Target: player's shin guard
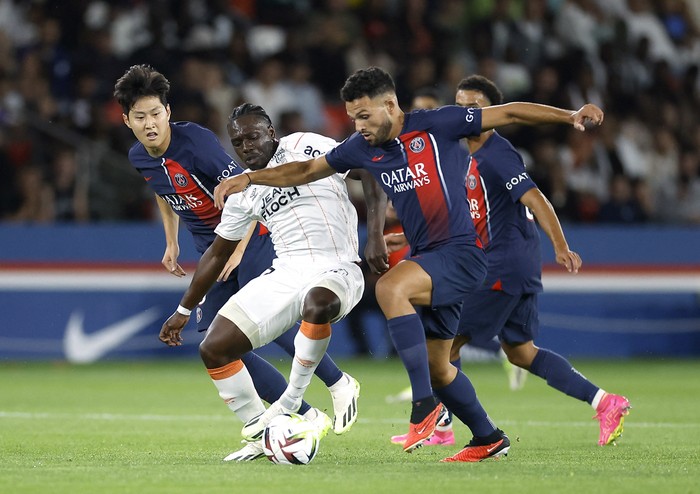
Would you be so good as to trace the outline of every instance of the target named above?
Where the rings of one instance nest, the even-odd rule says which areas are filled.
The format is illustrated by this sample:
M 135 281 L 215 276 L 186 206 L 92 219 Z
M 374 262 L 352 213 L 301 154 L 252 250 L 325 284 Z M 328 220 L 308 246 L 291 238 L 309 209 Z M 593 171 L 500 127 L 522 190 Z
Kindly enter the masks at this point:
M 265 411 L 265 408 L 255 389 L 250 374 L 241 360 L 236 360 L 222 367 L 207 370 L 220 396 L 231 410 L 244 422 L 245 422 Z
M 292 365 L 288 386 L 279 401 L 284 408 L 290 410 L 298 410 L 304 394 L 320 361 L 326 352 L 330 340 L 331 328 L 330 323 L 322 324 L 314 324 L 303 321 L 295 339 L 295 353 Z
M 430 382 L 430 376 L 424 328 L 419 316 L 415 313 L 393 318 L 387 321 L 387 328 L 395 348 L 407 372 L 411 385 L 413 401 L 422 400 L 432 396 L 433 392 Z
M 439 389 L 434 389 L 435 393 L 445 406 L 471 430 L 473 435 L 477 437 L 482 437 L 489 436 L 497 429 L 488 416 L 478 399 L 474 388 L 470 381 L 465 374 L 458 370 L 456 377 L 449 385 Z

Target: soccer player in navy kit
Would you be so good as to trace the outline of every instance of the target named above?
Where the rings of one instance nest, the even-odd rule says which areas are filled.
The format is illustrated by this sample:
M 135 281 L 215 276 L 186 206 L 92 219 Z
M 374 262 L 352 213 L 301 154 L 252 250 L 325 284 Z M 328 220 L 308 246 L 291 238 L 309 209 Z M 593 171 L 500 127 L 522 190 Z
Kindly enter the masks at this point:
M 190 122 L 170 122 L 170 110 L 167 100 L 170 84 L 164 76 L 146 64 L 131 67 L 116 83 L 114 93 L 115 97 L 124 110 L 123 121 L 134 133 L 138 141 L 129 151 L 129 159 L 155 193 L 162 219 L 166 238 L 166 250 L 161 263 L 176 276 L 186 276 L 178 262 L 179 248 L 177 239 L 179 219 L 183 221 L 191 234 L 198 252 L 203 254 L 216 236 L 214 231 L 221 219 L 221 211 L 214 206 L 213 189 L 221 180 L 243 171 L 225 151 L 214 134 L 209 130 Z M 197 326 L 201 332 L 207 329 L 221 306 L 243 285 L 269 267 L 275 255 L 269 235 L 261 234 L 258 224 L 244 253 L 238 272 L 214 285 L 204 300 L 196 309 Z M 334 404 L 336 433 L 345 432 L 356 421 L 359 386 L 356 380 L 340 370 L 326 354 L 318 366 L 316 373 L 330 389 Z M 256 390 L 262 399 L 270 403 L 276 402 L 287 387 L 286 380 L 276 368 L 254 353 L 249 351 L 242 359 L 254 382 Z M 330 420 L 323 413 L 304 402 L 298 412 L 313 420 L 326 432 L 331 426 Z M 275 340 L 290 356 L 294 354 L 294 331 L 289 331 Z M 254 460 L 244 449 L 229 456 L 227 460 L 243 461 Z
M 582 264 L 578 254 L 570 250 L 554 209 L 527 173 L 522 158 L 509 142 L 492 129 L 479 135 L 467 139 L 471 156 L 468 167 L 466 185 L 471 214 L 478 234 L 484 244 L 488 262 L 488 273 L 482 289 L 470 295 L 464 302 L 457 335 L 452 346 L 452 361 L 459 366 L 459 348 L 473 339 L 489 340 L 497 335 L 510 362 L 546 380 L 548 385 L 570 396 L 589 403 L 596 412 L 595 418 L 600 422 L 599 446 L 611 444 L 622 434 L 624 418 L 631 406 L 624 396 L 607 393 L 589 381 L 563 357 L 554 352 L 533 345 L 539 329 L 537 293 L 542 292 L 540 238 L 534 221 L 535 217 L 553 245 L 556 262 L 575 274 Z M 456 92 L 456 105 L 469 108 L 481 108 L 502 104 L 502 94 L 493 82 L 482 76 L 471 76 L 461 81 Z
M 324 156 L 306 161 L 288 163 L 270 170 L 261 170 L 222 181 L 215 190 L 215 205 L 222 207 L 227 194 L 243 191 L 249 183 L 279 186 L 299 185 L 354 168 L 364 168 L 372 173 L 394 204 L 412 250 L 410 258 L 394 267 L 379 280 L 376 289 L 378 302 L 388 321 L 388 328 L 397 351 L 409 375 L 413 394 L 412 413 L 404 451 L 410 452 L 432 435 L 444 409 L 433 393 L 472 431 L 474 438 L 458 455 L 443 461 L 477 461 L 506 454 L 510 446 L 508 437 L 494 425 L 479 402 L 468 378 L 450 363 L 450 352 L 463 299 L 481 285 L 486 275 L 486 259 L 469 215 L 469 207 L 464 189 L 466 174 L 466 153 L 459 143 L 462 137 L 478 135 L 484 130 L 512 123 L 568 123 L 583 131 L 585 122 L 602 123 L 603 112 L 593 105 L 586 105 L 576 112 L 530 103 L 519 103 L 479 109 L 451 106 L 405 114 L 399 107 L 392 77 L 381 68 L 360 69 L 349 77 L 341 91 L 348 115 L 355 123 L 356 132 Z M 413 306 L 420 306 L 420 317 Z

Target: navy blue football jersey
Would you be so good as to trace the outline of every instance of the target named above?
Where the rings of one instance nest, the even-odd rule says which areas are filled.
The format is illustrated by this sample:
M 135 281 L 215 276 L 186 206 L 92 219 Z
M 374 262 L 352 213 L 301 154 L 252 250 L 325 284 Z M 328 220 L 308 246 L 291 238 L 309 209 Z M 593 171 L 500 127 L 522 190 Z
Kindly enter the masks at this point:
M 488 272 L 484 287 L 488 289 L 499 289 L 511 294 L 542 292 L 540 237 L 531 212 L 519 201 L 523 194 L 536 186 L 526 171 L 522 158 L 507 139 L 494 132 L 478 151 L 473 154 L 469 162 L 466 183 L 467 194 L 470 206 L 470 214 L 487 255 Z
M 243 171 L 223 148 L 215 134 L 209 130 L 191 122 L 177 122 L 170 124 L 172 135 L 170 145 L 164 154 L 159 158 L 150 157 L 142 143 L 138 142 L 129 150 L 129 160 L 144 178 L 150 188 L 172 207 L 192 234 L 198 252 L 203 253 L 215 238 L 214 230 L 221 220 L 221 211 L 214 206 L 214 189 L 221 180 L 238 174 Z
M 410 255 L 416 255 L 450 243 L 478 245 L 474 226 L 469 215 L 469 207 L 464 189 L 467 167 L 467 154 L 459 142 L 461 138 L 481 134 L 481 110 L 477 108 L 464 108 L 457 106 L 447 106 L 434 110 L 419 110 L 405 114 L 404 126 L 399 136 L 381 146 L 373 147 L 368 144 L 361 134 L 355 133 L 327 154 L 326 161 L 340 173 L 355 168 L 364 168 L 371 172 L 392 201 L 412 250 Z

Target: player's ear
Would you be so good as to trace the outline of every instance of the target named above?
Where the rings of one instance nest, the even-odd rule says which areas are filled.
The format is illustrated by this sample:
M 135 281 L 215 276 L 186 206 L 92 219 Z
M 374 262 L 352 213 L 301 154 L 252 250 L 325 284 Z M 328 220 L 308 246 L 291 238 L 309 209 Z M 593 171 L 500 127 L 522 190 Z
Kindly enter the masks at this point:
M 387 97 L 387 98 L 384 103 L 386 109 L 389 114 L 394 114 L 396 111 L 398 107 L 398 103 L 396 97 Z
M 268 132 L 270 136 L 271 139 L 275 139 L 276 134 L 275 129 L 271 124 L 269 127 L 268 125 Z
M 167 120 L 169 121 L 171 116 L 171 112 L 170 105 L 168 104 L 166 104 L 165 109 L 166 107 Z
M 127 115 L 123 113 L 122 112 L 122 116 L 124 124 L 129 128 L 131 128 L 130 121 L 129 123 L 128 115 Z

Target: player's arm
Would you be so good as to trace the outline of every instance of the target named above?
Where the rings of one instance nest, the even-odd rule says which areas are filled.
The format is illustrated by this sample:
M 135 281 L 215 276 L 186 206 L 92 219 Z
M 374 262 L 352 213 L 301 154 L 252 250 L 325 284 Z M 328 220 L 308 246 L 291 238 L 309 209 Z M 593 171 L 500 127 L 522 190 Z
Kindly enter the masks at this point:
M 585 123 L 591 123 L 598 126 L 603 122 L 604 116 L 603 111 L 594 104 L 586 104 L 577 111 L 567 110 L 551 106 L 533 103 L 518 102 L 490 106 L 482 108 L 482 131 L 511 124 L 525 124 L 529 125 L 542 124 L 571 124 L 578 130 L 585 131 Z
M 200 259 L 192 280 L 181 300 L 178 308 L 162 326 L 159 337 L 161 341 L 170 346 L 180 346 L 182 341 L 181 332 L 189 318 L 189 314 L 203 298 L 215 282 L 239 242 L 227 240 L 218 235 Z
M 241 239 L 217 279 L 219 282 L 228 280 L 228 278 L 233 271 L 240 263 L 252 235 L 257 225 L 257 221 L 253 221 L 250 226 L 244 238 Z
M 175 276 L 182 277 L 187 274 L 177 262 L 179 255 L 179 244 L 178 240 L 179 222 L 179 218 L 166 201 L 156 194 L 156 200 L 162 221 L 166 242 L 166 248 L 161 262 L 166 269 Z
M 522 204 L 529 208 L 536 218 L 540 226 L 545 232 L 552 244 L 555 252 L 556 262 L 564 267 L 570 272 L 577 273 L 583 262 L 577 253 L 570 250 L 557 216 L 552 205 L 537 187 L 534 187 L 521 196 L 520 201 Z
M 332 175 L 337 172 L 328 164 L 324 155 L 310 160 L 297 162 L 291 162 L 272 168 L 267 168 L 247 173 L 240 174 L 222 181 L 214 190 L 216 208 L 222 209 L 228 195 L 242 191 L 251 184 L 284 187 L 288 187 L 306 184 Z
M 388 255 L 383 235 L 386 214 L 387 202 L 387 197 L 381 187 L 371 174 L 365 170 L 359 169 L 355 169 L 350 172 L 361 180 L 367 209 L 367 243 L 364 254 L 372 272 L 376 274 L 381 274 L 389 269 L 388 259 Z

